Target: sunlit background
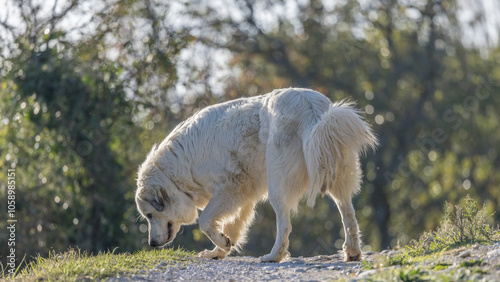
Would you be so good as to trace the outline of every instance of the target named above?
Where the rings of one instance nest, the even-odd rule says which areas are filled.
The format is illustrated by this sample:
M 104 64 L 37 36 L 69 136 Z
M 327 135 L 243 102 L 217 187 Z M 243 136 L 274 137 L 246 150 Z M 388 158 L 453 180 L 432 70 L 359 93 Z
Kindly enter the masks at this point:
M 175 125 L 203 107 L 231 99 L 267 93 L 276 88 L 295 86 L 312 88 L 335 100 L 349 98 L 355 101 L 380 138 L 381 144 L 377 151 L 363 158 L 364 179 L 362 191 L 354 200 L 364 244 L 363 251 L 378 250 L 405 244 L 438 225 L 444 203 L 458 204 L 467 194 L 485 205 L 489 213 L 500 210 L 500 133 L 500 49 L 498 43 L 500 31 L 500 2 L 494 0 L 472 1 L 447 0 L 321 1 L 317 0 L 163 1 L 108 0 L 100 1 L 24 1 L 2 0 L 0 11 L 0 168 L 1 208 L 6 206 L 7 168 L 16 168 L 18 229 L 16 238 L 18 257 L 62 251 L 75 247 L 92 252 L 103 250 L 130 251 L 147 249 L 147 223 L 139 219 L 134 200 L 136 170 L 153 144 L 163 139 Z M 302 204 L 299 213 L 293 217 L 290 250 L 293 256 L 336 253 L 342 246 L 344 236 L 339 213 L 331 200 L 318 200 L 314 210 Z M 275 225 L 274 213 L 268 203 L 261 203 L 246 246 L 242 254 L 258 256 L 269 252 L 274 241 Z M 200 251 L 212 245 L 196 225 L 184 227 L 172 246 Z M 7 238 L 0 232 L 0 257 L 7 253 Z M 7 228 L 6 208 L 0 214 L 0 230 Z M 500 217 L 497 212 L 490 220 L 497 223 Z

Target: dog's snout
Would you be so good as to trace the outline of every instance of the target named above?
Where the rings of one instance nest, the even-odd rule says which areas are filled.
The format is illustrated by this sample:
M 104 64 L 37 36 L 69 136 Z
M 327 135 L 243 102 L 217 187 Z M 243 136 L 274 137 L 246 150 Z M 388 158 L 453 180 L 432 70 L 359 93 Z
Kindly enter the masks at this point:
M 152 247 L 156 247 L 160 245 L 154 240 L 150 240 L 149 245 Z

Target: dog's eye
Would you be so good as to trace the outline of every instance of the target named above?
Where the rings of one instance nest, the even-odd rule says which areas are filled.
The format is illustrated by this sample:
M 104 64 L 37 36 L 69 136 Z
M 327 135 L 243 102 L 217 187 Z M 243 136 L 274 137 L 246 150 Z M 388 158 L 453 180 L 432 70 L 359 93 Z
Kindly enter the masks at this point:
M 153 214 L 149 213 L 145 216 L 149 219 L 152 219 L 152 215 Z
M 172 223 L 170 222 L 168 222 L 168 227 L 167 225 L 168 229 L 170 229 L 172 228 Z

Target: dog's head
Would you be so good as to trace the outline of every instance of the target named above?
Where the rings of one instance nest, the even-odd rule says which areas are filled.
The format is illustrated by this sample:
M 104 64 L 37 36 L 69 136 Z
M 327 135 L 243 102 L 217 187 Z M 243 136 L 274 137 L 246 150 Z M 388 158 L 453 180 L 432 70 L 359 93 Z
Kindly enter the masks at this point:
M 140 167 L 137 182 L 137 189 L 135 198 L 138 210 L 144 218 L 148 221 L 149 239 L 149 245 L 153 247 L 162 246 L 171 242 L 175 237 L 182 224 L 190 224 L 194 223 L 197 217 L 197 212 L 191 195 L 185 191 L 181 191 L 177 185 L 170 179 L 168 175 L 148 158 L 145 163 Z

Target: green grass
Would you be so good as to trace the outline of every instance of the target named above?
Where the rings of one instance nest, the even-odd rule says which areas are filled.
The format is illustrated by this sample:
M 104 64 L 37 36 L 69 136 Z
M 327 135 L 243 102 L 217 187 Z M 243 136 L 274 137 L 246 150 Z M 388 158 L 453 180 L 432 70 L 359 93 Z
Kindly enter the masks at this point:
M 71 249 L 69 251 L 59 254 L 53 253 L 47 258 L 38 257 L 13 278 L 16 280 L 56 280 L 71 281 L 85 279 L 104 279 L 110 277 L 128 277 L 138 273 L 144 273 L 152 269 L 157 265 L 162 262 L 173 265 L 181 263 L 194 257 L 194 253 L 185 251 L 180 249 L 163 249 L 147 251 L 140 251 L 132 254 L 126 253 L 102 252 L 96 255 L 90 255 L 82 251 Z

